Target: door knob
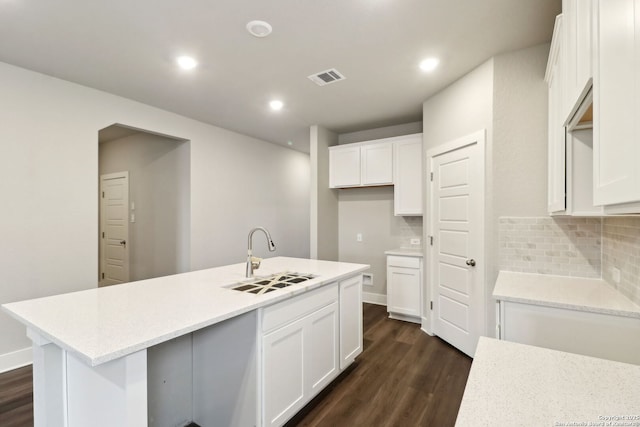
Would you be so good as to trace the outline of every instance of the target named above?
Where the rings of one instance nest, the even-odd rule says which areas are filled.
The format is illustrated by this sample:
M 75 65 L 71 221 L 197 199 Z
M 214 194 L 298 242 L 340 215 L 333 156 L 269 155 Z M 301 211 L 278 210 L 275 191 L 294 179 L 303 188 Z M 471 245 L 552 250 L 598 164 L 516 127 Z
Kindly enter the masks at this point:
M 476 265 L 476 261 L 473 259 L 467 259 L 466 261 L 466 265 L 473 267 Z
M 127 241 L 123 240 L 121 242 L 120 240 L 120 245 L 125 246 L 126 246 L 126 242 Z

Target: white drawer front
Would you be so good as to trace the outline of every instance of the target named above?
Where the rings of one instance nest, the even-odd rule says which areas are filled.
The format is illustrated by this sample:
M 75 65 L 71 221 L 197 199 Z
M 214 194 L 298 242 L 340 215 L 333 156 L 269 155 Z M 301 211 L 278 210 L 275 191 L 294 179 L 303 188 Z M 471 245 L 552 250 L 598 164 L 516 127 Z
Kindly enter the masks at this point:
M 420 268 L 420 260 L 418 257 L 400 256 L 391 256 L 391 255 L 387 257 L 387 265 L 390 266 L 410 268 L 414 268 L 416 269 Z
M 266 332 L 285 325 L 294 320 L 302 317 L 334 302 L 338 300 L 338 287 L 336 282 L 325 286 L 318 289 L 268 307 L 264 308 L 262 314 L 262 332 Z

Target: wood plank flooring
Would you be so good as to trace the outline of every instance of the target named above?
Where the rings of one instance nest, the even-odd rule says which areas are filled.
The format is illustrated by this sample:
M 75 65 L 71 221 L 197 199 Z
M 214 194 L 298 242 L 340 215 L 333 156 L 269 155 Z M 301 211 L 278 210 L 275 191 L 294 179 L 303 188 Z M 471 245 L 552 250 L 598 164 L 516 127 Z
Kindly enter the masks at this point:
M 388 319 L 385 306 L 364 304 L 364 350 L 353 366 L 344 373 L 288 423 L 287 427 L 299 426 L 366 427 L 427 426 L 445 427 L 454 425 L 471 364 L 471 359 L 438 338 L 426 335 L 414 324 Z M 0 427 L 33 427 L 32 370 L 29 366 L 0 374 Z
M 438 338 L 429 336 L 420 330 L 419 325 L 387 318 L 386 306 L 364 304 L 364 351 L 357 359 L 355 364 L 322 392 L 285 426 L 382 426 L 386 427 L 427 426 L 445 427 L 454 425 L 471 364 L 472 359 Z

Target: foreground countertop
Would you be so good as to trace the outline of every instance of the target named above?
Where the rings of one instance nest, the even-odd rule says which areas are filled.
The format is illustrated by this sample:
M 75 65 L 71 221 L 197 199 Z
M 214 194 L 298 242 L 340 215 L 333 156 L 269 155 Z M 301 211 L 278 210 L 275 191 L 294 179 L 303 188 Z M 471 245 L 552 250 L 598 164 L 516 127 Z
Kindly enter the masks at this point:
M 280 257 L 263 260 L 260 269 L 255 271 L 256 278 L 286 271 L 318 275 L 314 279 L 261 295 L 246 293 L 228 289 L 229 285 L 246 280 L 244 263 L 186 273 L 7 304 L 2 306 L 10 315 L 51 342 L 73 353 L 92 367 L 118 358 L 239 315 L 289 298 L 368 269 L 369 265 Z
M 580 278 L 540 274 L 500 271 L 494 288 L 493 297 L 498 300 L 569 309 L 622 316 L 640 318 L 640 307 L 601 279 Z
M 456 423 L 457 427 L 474 426 L 513 426 L 624 425 L 635 426 L 640 425 L 640 366 L 611 361 L 488 338 L 480 337 Z

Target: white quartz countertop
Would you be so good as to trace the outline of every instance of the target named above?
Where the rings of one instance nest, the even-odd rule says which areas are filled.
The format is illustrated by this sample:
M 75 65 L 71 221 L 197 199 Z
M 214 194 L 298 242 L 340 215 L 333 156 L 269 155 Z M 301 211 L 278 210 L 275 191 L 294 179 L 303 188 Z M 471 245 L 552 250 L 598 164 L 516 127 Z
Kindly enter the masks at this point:
M 394 249 L 385 251 L 385 255 L 407 256 L 414 257 L 418 257 L 422 258 L 423 256 L 423 249 L 421 248 L 398 248 Z
M 579 278 L 540 274 L 501 271 L 498 276 L 493 293 L 493 297 L 498 300 L 569 309 L 622 316 L 640 318 L 640 307 L 628 298 L 600 279 Z
M 457 427 L 476 426 L 607 426 L 640 426 L 640 366 L 584 356 L 510 342 L 481 337 L 474 358 L 456 423 Z
M 246 280 L 244 263 L 100 288 L 7 304 L 2 306 L 9 314 L 46 339 L 75 354 L 92 367 L 118 358 L 239 315 L 295 296 L 326 284 L 367 270 L 369 265 L 280 257 L 263 260 L 260 269 L 255 271 L 256 278 L 286 271 L 317 275 L 314 279 L 261 295 L 236 291 L 228 288 L 232 284 Z

